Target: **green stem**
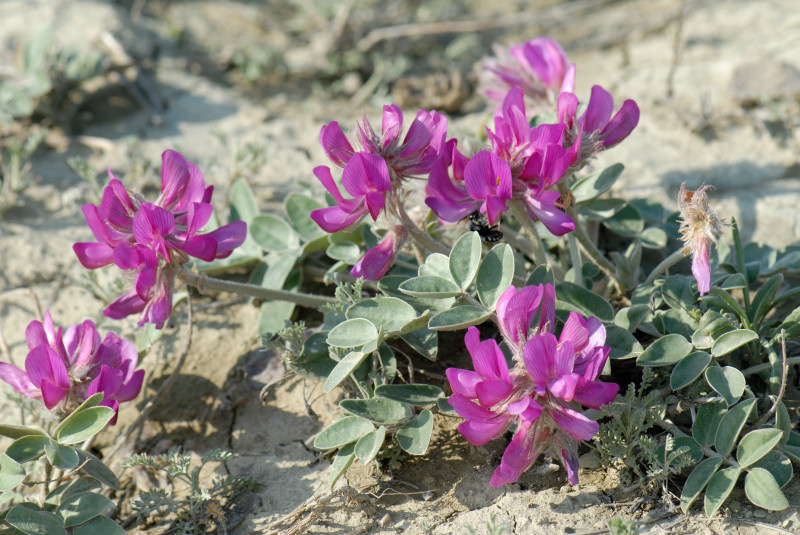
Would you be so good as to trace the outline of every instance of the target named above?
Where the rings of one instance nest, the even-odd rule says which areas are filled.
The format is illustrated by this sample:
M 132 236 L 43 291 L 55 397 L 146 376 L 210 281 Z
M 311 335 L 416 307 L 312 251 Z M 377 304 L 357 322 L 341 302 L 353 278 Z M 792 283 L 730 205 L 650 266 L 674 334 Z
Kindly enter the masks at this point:
M 577 241 L 573 233 L 568 233 L 566 236 L 570 254 L 573 270 L 573 282 L 577 285 L 584 287 L 582 271 L 582 261 Z
M 286 301 L 310 308 L 317 308 L 329 304 L 335 304 L 339 302 L 336 298 L 269 288 L 249 284 L 230 281 L 209 277 L 203 274 L 192 273 L 183 269 L 178 272 L 178 277 L 188 284 L 196 287 L 201 290 L 213 290 L 230 292 L 266 300 Z
M 547 264 L 546 254 L 540 237 L 533 222 L 518 199 L 512 199 L 509 204 L 511 211 L 515 217 L 525 229 L 531 237 L 531 243 L 533 250 L 534 261 L 537 265 L 543 265 Z
M 448 247 L 435 240 L 425 231 L 419 228 L 417 224 L 412 221 L 405 210 L 403 203 L 398 199 L 393 203 L 395 211 L 404 227 L 406 228 L 413 239 L 424 248 L 430 252 L 436 252 L 448 255 L 450 251 Z
M 643 284 L 652 284 L 658 276 L 680 261 L 686 258 L 687 254 L 683 252 L 683 249 L 678 249 L 656 266 L 648 276 Z
M 589 258 L 592 262 L 620 288 L 624 286 L 615 266 L 609 260 L 605 258 L 592 241 L 586 234 L 579 222 L 574 207 L 570 207 L 566 212 L 575 223 L 575 228 L 572 232 L 580 245 L 583 251 Z

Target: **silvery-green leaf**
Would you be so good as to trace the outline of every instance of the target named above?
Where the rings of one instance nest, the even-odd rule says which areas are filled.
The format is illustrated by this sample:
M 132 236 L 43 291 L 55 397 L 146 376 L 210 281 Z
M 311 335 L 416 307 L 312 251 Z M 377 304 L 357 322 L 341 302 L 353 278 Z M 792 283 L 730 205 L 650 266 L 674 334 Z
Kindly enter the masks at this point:
M 752 503 L 764 509 L 775 511 L 782 511 L 789 507 L 789 502 L 771 473 L 767 469 L 755 467 L 750 470 L 745 478 L 745 494 Z

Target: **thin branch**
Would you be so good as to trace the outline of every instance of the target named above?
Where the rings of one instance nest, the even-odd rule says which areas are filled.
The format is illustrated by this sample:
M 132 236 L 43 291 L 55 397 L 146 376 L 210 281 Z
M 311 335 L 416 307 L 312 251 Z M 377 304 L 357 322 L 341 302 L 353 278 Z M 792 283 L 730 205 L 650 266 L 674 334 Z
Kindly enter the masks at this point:
M 306 531 L 322 513 L 325 507 L 329 507 L 334 500 L 342 499 L 343 505 L 360 494 L 355 488 L 346 485 L 331 491 L 311 497 L 288 514 L 281 518 L 256 531 L 248 533 L 247 535 L 254 535 L 266 533 L 268 535 L 298 535 Z
M 528 215 L 518 200 L 515 199 L 510 201 L 509 206 L 514 216 L 520 223 L 530 236 L 532 249 L 534 260 L 537 265 L 543 265 L 547 264 L 546 254 L 540 237 L 533 222 Z
M 177 274 L 185 283 L 197 287 L 200 291 L 207 290 L 225 291 L 267 300 L 288 301 L 304 307 L 317 308 L 325 305 L 339 303 L 336 298 L 269 288 L 243 283 L 219 279 L 181 269 Z
M 653 269 L 644 282 L 645 285 L 652 284 L 659 275 L 665 272 L 671 267 L 687 257 L 687 254 L 683 252 L 683 248 L 677 250 L 661 262 Z
M 776 411 L 784 396 L 788 373 L 788 367 L 786 354 L 785 335 L 785 330 L 781 329 L 781 380 L 778 394 L 769 411 L 760 416 L 744 434 L 750 431 L 757 429 L 766 422 Z
M 183 366 L 190 349 L 193 324 L 192 321 L 192 305 L 191 292 L 187 292 L 187 330 L 181 354 L 174 369 L 155 394 L 151 397 L 138 417 L 115 441 L 109 453 L 106 454 L 105 458 L 112 458 L 126 442 L 136 429 L 141 426 L 154 410 L 156 402 L 163 396 L 176 380 Z
M 563 17 L 583 11 L 591 11 L 609 2 L 609 0 L 590 0 L 581 2 L 571 2 L 565 5 L 558 5 L 545 10 L 538 10 L 490 19 L 485 19 L 454 21 L 446 21 L 427 23 L 411 23 L 379 28 L 371 31 L 355 45 L 359 52 L 367 52 L 380 42 L 405 37 L 416 37 L 452 33 L 470 33 L 512 26 L 536 23 L 543 26 L 557 21 Z

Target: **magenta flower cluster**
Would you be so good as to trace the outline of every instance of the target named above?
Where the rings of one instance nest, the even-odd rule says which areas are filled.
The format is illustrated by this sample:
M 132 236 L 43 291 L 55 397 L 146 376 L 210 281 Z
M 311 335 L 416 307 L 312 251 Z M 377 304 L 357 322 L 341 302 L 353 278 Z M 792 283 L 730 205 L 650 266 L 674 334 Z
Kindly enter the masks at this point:
M 99 392 L 104 393 L 101 404 L 118 411 L 119 403 L 134 399 L 140 391 L 145 370 L 136 370 L 138 363 L 138 353 L 132 343 L 109 332 L 102 340 L 93 322 L 89 320 L 69 327 L 64 332 L 61 327 L 56 328 L 48 310 L 43 322 L 34 321 L 29 324 L 25 332 L 28 350 L 24 371 L 9 363 L 0 363 L 0 378 L 26 397 L 42 400 L 48 409 L 62 415 L 68 414 L 89 397 Z M 109 424 L 115 425 L 116 414 Z
M 352 142 L 335 121 L 324 126 L 320 134 L 321 145 L 331 161 L 343 169 L 341 182 L 349 197 L 342 195 L 328 166 L 315 167 L 314 173 L 337 204 L 311 212 L 311 217 L 325 232 L 338 232 L 361 222 L 367 214 L 375 221 L 383 213 L 408 227 L 408 219 L 402 217 L 402 201 L 407 194 L 400 191 L 407 178 L 427 178 L 425 203 L 442 221 L 453 223 L 464 219 L 475 212 L 485 215 L 489 225 L 496 225 L 514 201 L 530 220 L 539 220 L 555 237 L 574 231 L 575 223 L 567 213 L 569 205 L 563 194 L 569 190 L 564 178 L 577 171 L 599 152 L 615 145 L 629 135 L 638 123 L 639 111 L 635 101 L 626 100 L 615 114 L 611 95 L 600 86 L 594 86 L 586 110 L 578 116 L 579 99 L 573 94 L 576 72 L 575 65 L 569 63 L 562 48 L 549 38 L 542 37 L 509 48 L 495 47 L 497 57 L 486 59 L 483 87 L 489 97 L 501 103 L 495 114 L 493 128 L 486 129 L 490 147 L 469 157 L 458 151 L 456 139 L 446 140 L 447 120 L 435 111 L 419 111 L 401 143 L 402 113 L 396 105 L 384 106 L 381 134 L 376 134 L 366 117 L 358 124 Z M 391 231 L 382 243 L 381 252 L 367 252 L 371 269 L 365 269 L 363 260 L 350 274 L 375 281 L 388 271 L 398 250 L 396 232 Z M 557 111 L 558 121 L 531 127 L 531 118 L 544 111 Z M 389 220 L 389 229 L 397 222 Z
M 351 198 L 346 198 L 342 195 L 327 165 L 314 168 L 315 175 L 335 200 L 336 205 L 312 211 L 310 216 L 325 232 L 334 233 L 361 222 L 368 213 L 375 222 L 382 212 L 399 218 L 397 193 L 404 181 L 426 175 L 444 150 L 448 122 L 444 116 L 434 111 L 419 111 L 402 140 L 403 114 L 397 105 L 384 106 L 381 134 L 376 133 L 365 116 L 357 126 L 353 144 L 335 121 L 323 127 L 320 134 L 320 142 L 329 159 L 342 170 L 342 185 Z M 407 230 L 399 231 L 395 224 L 378 246 L 367 252 L 351 271 L 351 275 L 369 280 L 379 280 L 392 265 L 396 254 L 407 237 Z
M 213 208 L 210 202 L 214 186 L 206 186 L 201 170 L 176 151 L 168 150 L 162 154 L 161 181 L 161 194 L 154 203 L 145 201 L 138 193 L 128 191 L 109 169 L 110 180 L 104 191 L 100 205 L 85 204 L 81 210 L 97 242 L 75 243 L 73 248 L 81 264 L 90 270 L 113 264 L 135 276 L 134 289 L 120 296 L 105 309 L 104 315 L 114 319 L 120 319 L 141 312 L 139 324 L 151 323 L 160 329 L 171 313 L 175 268 L 192 257 L 208 261 L 229 256 L 235 248 L 242 244 L 246 236 L 246 224 L 242 221 L 236 221 L 205 234 L 199 233 L 212 216 Z
M 470 327 L 465 337 L 466 346 L 473 360 L 474 370 L 451 368 L 446 372 L 453 394 L 448 401 L 465 422 L 459 425 L 459 431 L 471 444 L 482 445 L 512 428 L 514 435 L 490 481 L 493 488 L 515 482 L 541 454 L 561 458 L 571 485 L 578 484 L 578 441 L 592 439 L 600 425 L 580 412 L 580 406 L 597 409 L 613 400 L 620 389 L 617 384 L 597 381 L 611 350 L 604 346 L 606 335 L 604 325 L 594 317 L 586 318 L 575 312 L 571 312 L 557 338 L 555 334 L 555 293 L 551 284 L 517 288 L 511 286 L 499 299 L 496 310 L 498 323 L 503 339 L 512 353 L 513 368 L 509 369 L 505 355 L 495 339 L 480 340 L 478 328 Z

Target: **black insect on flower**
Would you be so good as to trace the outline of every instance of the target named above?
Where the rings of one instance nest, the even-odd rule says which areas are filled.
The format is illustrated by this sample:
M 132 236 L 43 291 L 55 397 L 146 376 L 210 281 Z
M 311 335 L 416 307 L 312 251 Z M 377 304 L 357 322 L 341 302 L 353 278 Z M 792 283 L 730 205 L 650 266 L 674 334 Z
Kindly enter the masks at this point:
M 485 215 L 476 210 L 468 216 L 469 222 L 469 230 L 477 232 L 480 237 L 484 242 L 491 243 L 495 243 L 502 239 L 503 233 L 497 229 L 497 225 L 489 226 L 488 222 Z

